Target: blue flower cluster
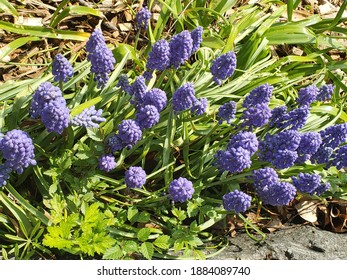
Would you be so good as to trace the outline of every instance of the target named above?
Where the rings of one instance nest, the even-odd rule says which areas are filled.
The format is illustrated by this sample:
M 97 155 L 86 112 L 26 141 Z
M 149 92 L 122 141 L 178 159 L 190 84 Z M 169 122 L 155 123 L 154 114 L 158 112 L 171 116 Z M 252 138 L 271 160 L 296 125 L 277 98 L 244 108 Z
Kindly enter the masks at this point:
M 8 178 L 8 174 L 13 170 L 20 174 L 30 165 L 36 165 L 34 150 L 34 145 L 32 140 L 29 135 L 25 132 L 21 130 L 13 129 L 15 130 L 8 131 L 5 136 L 2 137 L 0 141 L 0 150 L 5 160 L 5 165 L 1 169 L 1 174 L 2 186 Z
M 148 25 L 149 22 L 151 17 L 151 12 L 146 8 L 148 7 L 144 7 L 138 11 L 136 15 L 135 20 L 138 26 L 141 28 L 147 29 Z
M 317 96 L 319 92 L 319 89 L 314 85 L 310 85 L 308 86 L 303 88 L 299 90 L 298 94 L 298 98 L 296 100 L 297 104 L 298 102 L 299 107 L 304 106 L 310 106 L 313 101 L 315 101 Z
M 210 71 L 213 76 L 213 80 L 219 85 L 223 84 L 222 83 L 222 80 L 224 80 L 232 76 L 236 68 L 237 61 L 235 53 L 231 51 L 228 52 L 218 57 L 213 61 L 211 66 Z
M 226 194 L 222 197 L 223 205 L 224 209 L 228 211 L 235 211 L 235 213 L 245 212 L 249 207 L 250 209 L 251 201 L 251 197 L 242 191 L 236 190 L 233 191 Z
M 142 188 L 146 181 L 146 173 L 141 167 L 135 166 L 131 166 L 125 173 L 125 182 L 127 187 L 130 188 Z
M 175 91 L 172 98 L 172 102 L 173 108 L 175 112 L 176 113 L 187 110 L 187 109 L 191 109 L 196 102 L 197 102 L 197 98 L 195 97 L 194 84 L 189 82 L 183 85 Z
M 156 42 L 152 47 L 152 49 L 148 56 L 148 58 L 146 66 L 149 71 L 157 70 L 162 71 L 171 67 L 178 69 L 180 65 L 184 64 L 184 62 L 188 60 L 192 54 L 198 50 L 202 41 L 202 27 L 199 26 L 191 32 L 185 30 L 173 36 L 169 42 L 163 39 Z M 145 76 L 150 77 L 149 72 Z
M 95 75 L 94 80 L 98 82 L 97 86 L 102 89 L 106 84 L 108 80 L 108 74 L 114 69 L 115 59 L 111 51 L 107 46 L 104 38 L 100 29 L 96 28 L 91 35 L 86 44 L 86 49 L 88 53 L 87 60 L 91 62 L 91 70 Z
M 55 57 L 52 64 L 52 73 L 54 76 L 54 80 L 55 82 L 59 81 L 66 82 L 69 77 L 70 79 L 73 75 L 73 69 L 70 63 L 69 62 L 63 55 L 59 54 L 55 56 Z
M 327 84 L 320 87 L 319 90 L 318 94 L 316 98 L 317 101 L 325 101 L 331 99 L 331 97 L 334 92 L 335 86 L 331 84 Z
M 115 157 L 111 154 L 105 154 L 107 155 L 102 155 L 98 160 L 98 165 L 99 169 L 104 171 L 109 172 L 116 168 L 117 164 L 116 165 Z
M 179 177 L 178 179 L 174 179 L 170 184 L 168 190 L 170 200 L 171 199 L 175 202 L 180 202 L 182 203 L 189 199 L 191 199 L 193 195 L 195 190 L 194 190 L 192 182 L 187 179 L 183 177 Z
M 125 172 L 125 183 L 128 188 L 142 188 L 142 187 L 146 182 L 146 172 L 139 166 L 132 166 L 126 171 Z
M 35 118 L 40 117 L 46 128 L 50 132 L 55 132 L 61 135 L 64 130 L 69 124 L 69 110 L 67 107 L 65 99 L 62 96 L 60 89 L 48 82 L 43 82 L 45 83 L 40 84 L 33 96 L 31 104 L 30 112 L 32 117 Z
M 270 119 L 271 115 L 271 110 L 268 105 L 272 94 L 273 88 L 270 84 L 265 84 L 253 89 L 245 98 L 242 107 L 246 108 L 241 117 L 243 121 L 242 126 L 248 127 L 251 131 L 253 127 L 260 127 L 268 123 Z
M 96 110 L 94 105 L 82 111 L 82 112 L 71 119 L 70 123 L 75 126 L 88 127 L 95 127 L 95 128 L 99 127 L 99 123 L 106 121 L 106 119 L 102 117 L 101 116 L 103 112 L 102 109 Z
M 232 136 L 227 146 L 227 150 L 221 150 L 217 151 L 215 155 L 216 163 L 220 171 L 228 171 L 232 173 L 240 172 L 247 168 L 251 167 L 251 157 L 258 149 L 258 141 L 256 137 L 252 132 L 242 131 Z
M 328 189 L 329 189 L 330 185 L 325 183 L 321 183 L 321 176 L 317 174 L 313 174 L 305 173 L 300 172 L 297 177 L 292 177 L 293 184 L 296 188 L 298 191 L 306 193 L 312 195 L 315 193 L 318 195 L 322 194 L 322 193 Z
M 236 104 L 234 101 L 230 101 L 226 103 L 225 103 L 219 107 L 218 116 L 220 125 L 224 120 L 228 123 L 229 125 L 233 119 L 235 118 L 236 110 Z

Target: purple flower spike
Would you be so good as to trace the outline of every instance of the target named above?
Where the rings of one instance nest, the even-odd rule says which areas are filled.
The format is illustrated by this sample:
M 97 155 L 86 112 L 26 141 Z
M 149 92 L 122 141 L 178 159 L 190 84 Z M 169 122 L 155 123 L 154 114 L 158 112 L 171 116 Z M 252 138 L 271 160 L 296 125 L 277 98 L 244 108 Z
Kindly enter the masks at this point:
M 118 136 L 124 145 L 130 148 L 138 142 L 142 137 L 142 131 L 139 125 L 136 121 L 129 119 L 125 120 L 123 120 L 118 126 Z
M 205 113 L 207 109 L 208 105 L 208 102 L 206 98 L 201 98 L 199 99 L 198 99 L 196 103 L 195 103 L 191 109 L 191 112 L 197 116 L 199 116 Z
M 65 101 L 63 97 L 62 98 L 62 93 L 59 87 L 54 86 L 49 82 L 43 82 L 45 83 L 41 83 L 35 92 L 32 99 L 31 104 L 30 113 L 32 118 L 39 118 L 42 113 L 43 108 L 51 102 L 57 100 L 61 103 L 65 103 Z
M 192 53 L 196 52 L 199 48 L 202 41 L 203 28 L 200 26 L 199 26 L 191 32 L 191 36 L 193 40 L 193 44 Z
M 93 32 L 88 40 L 86 45 L 86 49 L 88 53 L 87 60 L 91 62 L 91 70 L 95 75 L 94 80 L 98 82 L 98 87 L 103 88 L 106 84 L 108 80 L 108 74 L 114 69 L 115 59 L 111 51 L 107 46 L 104 38 L 100 29 L 96 28 Z
M 232 148 L 236 148 L 240 147 L 248 151 L 250 151 L 249 152 L 251 156 L 258 150 L 258 146 L 259 144 L 256 135 L 251 132 L 243 131 L 242 131 L 232 136 L 231 137 L 227 147 L 228 150 Z
M 211 73 L 213 76 L 213 80 L 219 85 L 221 85 L 222 81 L 226 79 L 231 76 L 234 72 L 236 68 L 236 56 L 234 52 L 230 51 L 220 56 L 213 61 L 210 69 Z
M 103 155 L 99 158 L 98 163 L 98 165 L 99 169 L 104 171 L 109 172 L 113 170 L 117 165 L 115 161 L 115 157 L 112 155 Z
M 113 153 L 117 151 L 122 150 L 127 145 L 125 145 L 117 134 L 115 134 L 108 138 L 107 142 L 107 146 L 111 151 Z
M 5 166 L 2 170 L 2 176 L 3 180 L 7 180 L 8 177 L 5 175 L 10 173 L 10 170 L 15 170 L 19 174 L 23 173 L 24 168 L 26 168 L 30 165 L 36 165 L 34 150 L 34 145 L 32 140 L 28 134 L 24 131 L 15 129 L 7 132 L 5 136 L 0 140 L 0 149 L 3 155 L 3 157 L 6 161 Z
M 279 178 L 277 173 L 274 169 L 269 167 L 265 167 L 257 170 L 253 170 L 252 173 L 253 174 L 252 177 L 254 181 L 254 184 L 256 188 L 256 189 L 258 193 L 258 189 L 261 190 L 266 187 L 269 186 L 271 186 L 278 183 L 279 182 Z
M 241 105 L 245 108 L 249 108 L 258 104 L 264 103 L 268 104 L 272 95 L 273 87 L 267 83 L 266 84 L 259 86 L 251 91 L 245 98 L 243 104 Z
M 168 191 L 170 199 L 171 199 L 175 202 L 180 202 L 182 203 L 189 199 L 191 199 L 194 192 L 193 183 L 185 178 L 181 177 L 180 178 L 173 180 L 170 184 Z
M 256 104 L 255 106 L 248 108 L 244 111 L 241 117 L 244 121 L 242 125 L 243 126 L 247 126 L 251 129 L 253 129 L 253 127 L 260 127 L 268 123 L 269 120 L 271 116 L 271 110 L 266 103 L 259 103 L 261 104 Z
M 215 155 L 216 163 L 220 171 L 228 171 L 231 173 L 236 173 L 241 172 L 245 169 L 250 167 L 251 165 L 250 152 L 240 147 L 236 148 L 230 148 L 227 150 L 218 150 L 216 154 Z
M 184 62 L 188 60 L 191 55 L 193 47 L 193 40 L 189 31 L 185 30 L 180 33 L 172 37 L 172 38 L 169 44 L 170 48 L 170 65 L 171 65 L 176 69 L 178 69 L 180 65 L 184 64 Z
M 7 180 L 9 179 L 11 171 L 11 168 L 10 168 L 5 165 L 1 164 L 0 167 L 0 187 L 5 185 L 7 184 Z
M 331 99 L 331 97 L 334 92 L 335 86 L 331 84 L 326 84 L 328 85 L 323 85 L 323 86 L 319 88 L 319 92 L 316 99 L 318 101 L 325 101 Z
M 141 107 L 136 115 L 136 120 L 138 123 L 141 129 L 145 129 L 153 127 L 154 125 L 158 123 L 160 116 L 160 115 L 156 107 L 152 105 L 146 105 L 143 107 Z
M 299 105 L 300 106 L 310 106 L 311 103 L 316 100 L 316 98 L 318 94 L 318 89 L 315 85 L 311 85 L 301 89 L 300 90 L 298 93 L 298 97 L 296 100 L 296 101 Z
M 175 113 L 189 109 L 197 102 L 195 95 L 194 87 L 193 83 L 186 83 L 176 90 L 173 95 L 172 102 Z
M 146 181 L 146 174 L 144 170 L 140 167 L 134 166 L 136 167 L 130 167 L 125 173 L 125 182 L 127 187 L 130 188 L 142 188 Z
M 166 40 L 162 39 L 157 42 L 152 46 L 152 50 L 151 51 L 148 55 L 148 60 L 146 65 L 147 69 L 156 70 L 162 71 L 169 68 L 170 66 L 170 46 L 168 42 Z
M 251 205 L 251 197 L 242 191 L 236 190 L 233 191 L 224 195 L 222 199 L 223 199 L 223 206 L 225 210 L 230 211 L 235 211 L 235 213 L 245 212 Z
M 315 174 L 303 173 L 299 173 L 297 178 L 292 176 L 292 180 L 293 184 L 296 188 L 298 190 L 301 192 L 307 193 L 311 195 L 315 194 L 316 189 L 320 187 L 320 184 L 321 178 L 319 175 Z
M 101 116 L 103 112 L 102 109 L 97 110 L 96 111 L 95 106 L 90 106 L 92 107 L 83 110 L 82 113 L 76 116 L 72 119 L 70 123 L 75 126 L 88 127 L 95 127 L 95 128 L 99 127 L 99 123 L 104 122 L 106 119 L 102 117 Z
M 167 97 L 165 92 L 160 89 L 156 88 L 153 88 L 150 90 L 144 95 L 143 100 L 143 105 L 152 105 L 156 107 L 158 111 L 159 112 L 160 112 L 166 107 L 167 101 Z
M 296 188 L 291 184 L 287 182 L 278 182 L 278 183 L 262 188 L 260 192 L 257 193 L 259 197 L 263 200 L 263 204 L 268 204 L 274 206 L 279 206 L 288 205 L 294 198 L 296 194 Z
M 70 63 L 65 57 L 60 54 L 59 54 L 55 56 L 55 57 L 52 64 L 52 73 L 55 77 L 54 76 L 54 81 L 61 81 L 66 82 L 69 77 L 70 79 L 73 75 L 73 69 Z
M 138 26 L 141 28 L 147 29 L 149 21 L 151 17 L 151 12 L 146 8 L 148 7 L 144 7 L 138 11 L 136 15 L 135 20 Z
M 45 126 L 48 132 L 55 132 L 59 134 L 62 134 L 65 128 L 68 127 L 70 121 L 69 118 L 70 114 L 69 110 L 66 106 L 65 104 L 62 104 L 56 101 L 52 101 L 44 108 L 42 112 L 41 119 Z
M 219 123 L 221 124 L 223 121 L 224 119 L 229 125 L 231 122 L 231 120 L 235 118 L 236 110 L 236 104 L 234 101 L 230 101 L 220 106 L 218 113 L 218 117 L 220 118 Z

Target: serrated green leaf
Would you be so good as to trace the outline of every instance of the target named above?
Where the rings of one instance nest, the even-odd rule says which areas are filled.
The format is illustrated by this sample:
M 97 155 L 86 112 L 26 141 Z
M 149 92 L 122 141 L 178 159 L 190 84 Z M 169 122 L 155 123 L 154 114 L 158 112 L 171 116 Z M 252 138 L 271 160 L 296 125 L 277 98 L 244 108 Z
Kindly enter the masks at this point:
M 88 137 L 97 142 L 102 142 L 103 140 L 103 136 L 99 129 L 97 128 L 87 128 L 87 133 Z
M 102 259 L 107 260 L 118 260 L 122 258 L 123 256 L 123 252 L 119 245 L 115 245 L 115 246 L 106 250 L 102 258 Z
M 127 240 L 129 241 L 126 241 L 123 247 L 123 250 L 128 254 L 130 254 L 137 251 L 138 250 L 138 246 L 136 242 L 132 240 Z
M 145 258 L 149 260 L 152 259 L 154 252 L 154 248 L 153 244 L 148 242 L 144 242 L 140 247 L 140 251 Z
M 206 256 L 204 252 L 200 250 L 194 250 L 194 259 L 205 260 L 206 260 Z
M 134 207 L 130 207 L 127 212 L 127 219 L 132 223 L 136 222 L 136 220 L 138 213 L 138 209 Z
M 137 222 L 144 223 L 148 222 L 150 218 L 150 214 L 148 212 L 144 211 L 140 213 L 136 219 Z
M 162 249 L 169 249 L 170 245 L 169 243 L 170 237 L 171 236 L 166 235 L 162 235 L 160 236 L 152 243 L 156 246 Z
M 137 237 L 139 241 L 143 241 L 142 242 L 147 240 L 150 234 L 150 229 L 148 228 L 143 228 L 139 230 L 137 234 Z

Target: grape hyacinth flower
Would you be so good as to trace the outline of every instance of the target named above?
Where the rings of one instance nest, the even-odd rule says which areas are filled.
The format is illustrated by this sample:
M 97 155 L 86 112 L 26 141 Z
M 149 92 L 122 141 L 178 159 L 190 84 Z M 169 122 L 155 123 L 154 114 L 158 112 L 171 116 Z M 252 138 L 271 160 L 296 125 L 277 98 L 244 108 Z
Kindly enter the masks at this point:
M 55 57 L 52 64 L 52 73 L 54 76 L 54 80 L 55 82 L 59 81 L 66 82 L 69 77 L 70 79 L 73 75 L 73 69 L 70 63 L 63 55 L 59 54 L 55 56 Z
M 104 171 L 109 172 L 116 168 L 117 164 L 116 163 L 115 158 L 113 155 L 109 154 L 105 155 L 102 155 L 98 160 L 98 167 L 99 169 Z
M 13 129 L 15 130 L 8 131 L 4 137 L 0 141 L 0 149 L 6 162 L 5 163 L 6 168 L 14 170 L 19 174 L 23 173 L 24 168 L 26 168 L 30 165 L 36 165 L 34 150 L 34 145 L 32 140 L 29 135 L 25 132 L 21 130 Z M 4 173 L 10 170 L 4 169 Z M 5 174 L 3 178 L 7 178 Z
M 142 76 L 138 76 L 131 86 L 130 85 L 130 90 L 129 94 L 135 97 L 135 101 L 137 104 L 141 104 L 143 103 L 143 99 L 146 93 L 147 89 L 147 87 L 145 83 L 145 78 Z
M 325 147 L 329 147 L 334 149 L 338 147 L 341 144 L 346 141 L 347 135 L 347 123 L 342 123 L 344 124 L 338 124 L 331 126 L 328 127 L 320 132 L 320 133 L 322 140 L 322 145 Z
M 331 99 L 331 97 L 334 92 L 335 86 L 331 84 L 327 84 L 320 87 L 319 90 L 318 94 L 316 98 L 317 101 L 325 101 Z
M 178 34 L 173 36 L 169 44 L 170 50 L 170 65 L 171 65 L 176 69 L 178 69 L 180 65 L 184 64 L 184 62 L 188 60 L 192 53 L 193 45 L 193 40 L 189 31 L 185 30 Z
M 223 121 L 224 119 L 229 125 L 231 122 L 231 120 L 235 118 L 236 110 L 236 103 L 233 101 L 231 101 L 224 104 L 219 107 L 218 116 L 220 120 L 219 121 L 220 125 Z
M 125 120 L 123 120 L 118 126 L 118 136 L 122 142 L 124 146 L 128 147 L 129 149 L 139 141 L 142 137 L 142 131 L 139 125 L 136 121 L 129 119 Z
M 174 92 L 172 100 L 173 108 L 175 112 L 175 113 L 189 109 L 197 102 L 195 95 L 194 87 L 193 83 L 189 82 L 183 85 Z
M 306 106 L 302 106 L 300 107 L 295 109 L 288 112 L 286 116 L 284 121 L 281 126 L 282 129 L 288 129 L 297 130 L 301 128 L 305 125 L 309 115 L 310 111 L 310 107 Z
M 243 192 L 238 190 L 233 191 L 226 194 L 222 197 L 224 209 L 228 211 L 235 211 L 235 213 L 245 212 L 251 205 L 251 196 L 250 196 Z
M 291 184 L 287 182 L 279 182 L 277 183 L 266 187 L 262 189 L 260 193 L 258 193 L 258 195 L 262 200 L 264 205 L 265 204 L 266 204 L 274 206 L 279 206 L 288 205 L 294 198 L 296 194 L 296 188 Z
M 282 128 L 283 124 L 287 118 L 287 107 L 285 106 L 280 106 L 271 110 L 271 117 L 269 121 L 269 126 L 271 127 Z
M 251 165 L 250 152 L 240 147 L 236 148 L 230 148 L 227 150 L 218 150 L 215 155 L 216 163 L 220 171 L 229 171 L 230 173 L 234 173 L 241 172 L 245 169 L 250 167 Z
M 316 98 L 318 94 L 318 89 L 315 85 L 311 85 L 309 86 L 308 86 L 299 90 L 298 95 L 298 99 L 297 97 L 296 101 L 299 105 L 300 106 L 310 106 L 310 105 Z
M 108 74 L 114 69 L 115 59 L 111 51 L 107 46 L 104 38 L 100 29 L 96 28 L 93 32 L 88 40 L 86 45 L 86 49 L 88 53 L 87 60 L 91 62 L 91 70 L 95 75 L 94 80 L 98 82 L 97 88 L 103 88 L 106 84 L 108 80 Z
M 130 93 L 131 91 L 131 85 L 130 87 L 128 76 L 125 74 L 121 74 L 119 77 L 118 84 L 117 82 L 117 87 L 119 87 L 127 93 Z
M 141 107 L 136 115 L 136 118 L 135 118 L 141 129 L 151 128 L 152 127 L 159 122 L 160 115 L 156 107 L 152 105 L 146 105 L 143 107 Z
M 255 134 L 251 132 L 245 131 L 241 131 L 235 135 L 232 135 L 228 144 L 227 149 L 236 148 L 240 147 L 250 152 L 251 157 L 258 149 L 258 147 L 259 143 Z
M 41 119 L 46 128 L 48 132 L 55 132 L 59 134 L 62 134 L 65 128 L 68 127 L 70 120 L 69 121 L 70 112 L 68 108 L 67 109 L 66 104 L 63 104 L 56 101 L 52 101 L 44 108 L 41 115 Z
M 127 145 L 125 145 L 117 134 L 115 134 L 108 138 L 107 142 L 107 146 L 111 151 L 113 153 L 117 151 L 122 150 Z
M 162 90 L 157 88 L 153 88 L 150 90 L 144 95 L 142 104 L 143 106 L 148 105 L 152 105 L 156 107 L 159 113 L 160 112 L 166 107 L 167 102 L 167 98 L 166 93 Z
M 178 179 L 174 179 L 170 184 L 168 190 L 170 200 L 171 199 L 175 202 L 180 202 L 182 203 L 189 199 L 191 199 L 193 195 L 195 190 L 194 190 L 192 182 L 187 179 L 183 177 L 179 177 Z
M 10 175 L 9 175 L 11 172 L 11 168 L 10 168 L 5 165 L 1 164 L 0 167 L 0 187 L 6 185 L 7 183 L 8 178 L 9 180 Z
M 245 98 L 242 107 L 246 108 L 250 108 L 257 105 L 258 104 L 264 103 L 268 104 L 272 95 L 273 87 L 267 83 L 266 84 L 259 86 L 251 91 Z
M 135 20 L 138 26 L 141 28 L 147 29 L 148 25 L 149 22 L 151 17 L 151 12 L 146 8 L 148 7 L 144 7 L 138 11 L 136 15 Z
M 80 114 L 75 116 L 70 122 L 71 124 L 75 126 L 88 127 L 95 127 L 95 128 L 99 127 L 99 123 L 106 121 L 106 119 L 102 117 L 101 116 L 103 112 L 102 109 L 96 110 L 94 105 L 84 110 Z
M 331 158 L 331 165 L 336 166 L 337 169 L 347 168 L 347 145 L 344 145 L 339 147 L 338 148 L 332 155 Z
M 42 112 L 42 111 L 46 105 L 53 101 L 58 101 L 61 103 L 65 103 L 65 101 L 63 97 L 62 98 L 62 93 L 59 87 L 54 86 L 49 82 L 42 82 L 36 90 L 32 98 L 30 112 L 32 118 L 37 118 L 41 116 Z
M 326 182 L 327 183 L 322 183 L 315 189 L 315 193 L 318 197 L 319 196 L 325 192 L 330 189 L 331 186 L 330 183 Z
M 244 127 L 248 126 L 251 131 L 254 127 L 260 127 L 268 123 L 269 120 L 271 116 L 271 110 L 266 103 L 259 103 L 261 104 L 256 104 L 255 106 L 248 108 L 244 111 L 241 117 L 243 121 L 242 126 Z
M 213 76 L 213 80 L 219 85 L 223 84 L 222 83 L 222 80 L 224 80 L 231 76 L 234 72 L 236 68 L 236 62 L 237 62 L 235 53 L 231 51 L 228 52 L 218 57 L 212 62 L 212 67 L 211 65 L 210 71 Z
M 271 138 L 271 144 L 275 151 L 276 150 L 289 150 L 294 151 L 299 147 L 301 139 L 301 137 L 300 133 L 295 130 L 286 130 L 288 131 L 283 131 L 273 135 Z
M 320 134 L 316 132 L 308 132 L 301 134 L 301 137 L 299 145 L 297 149 L 298 154 L 301 155 L 305 154 L 312 155 L 316 153 L 322 143 L 322 140 Z
M 279 169 L 283 169 L 288 168 L 294 165 L 298 157 L 298 155 L 296 151 L 289 150 L 285 149 L 287 150 L 278 150 L 274 156 L 272 163 L 275 167 Z
M 257 191 L 258 193 L 258 190 L 261 190 L 267 186 L 271 186 L 278 183 L 279 182 L 279 178 L 277 173 L 273 168 L 269 167 L 265 167 L 265 168 L 258 169 L 252 171 L 252 178 Z
M 130 167 L 125 173 L 125 183 L 128 188 L 142 188 L 146 181 L 146 173 L 141 167 L 133 166 L 134 167 Z
M 321 177 L 319 175 L 315 174 L 304 173 L 300 172 L 297 177 L 292 177 L 293 186 L 294 184 L 295 188 L 301 192 L 307 193 L 311 195 L 313 195 L 318 187 L 320 186 Z
M 152 47 L 152 51 L 148 54 L 148 58 L 146 66 L 147 69 L 156 70 L 162 71 L 169 68 L 170 66 L 170 46 L 168 42 L 164 39 L 157 41 Z
M 196 52 L 199 48 L 202 41 L 203 28 L 200 26 L 199 26 L 192 31 L 191 32 L 191 37 L 193 41 L 193 44 L 192 53 Z
M 191 112 L 197 116 L 199 116 L 205 113 L 207 109 L 208 105 L 208 103 L 207 98 L 201 98 L 197 100 L 191 109 Z
M 333 148 L 329 147 L 324 147 L 326 146 L 321 145 L 317 151 L 317 152 L 312 155 L 310 159 L 312 163 L 313 162 L 318 163 L 318 164 L 329 163 L 331 155 L 333 154 Z

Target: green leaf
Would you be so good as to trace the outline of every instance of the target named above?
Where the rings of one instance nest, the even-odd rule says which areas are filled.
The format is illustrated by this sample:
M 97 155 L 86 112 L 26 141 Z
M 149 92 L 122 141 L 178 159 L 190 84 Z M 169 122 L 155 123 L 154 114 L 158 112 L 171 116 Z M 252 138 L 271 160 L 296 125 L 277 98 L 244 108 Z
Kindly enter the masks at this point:
M 138 246 L 136 242 L 132 240 L 127 240 L 129 241 L 126 241 L 123 247 L 123 250 L 128 254 L 130 254 L 137 251 L 138 250 Z
M 149 228 L 143 228 L 139 230 L 137 234 L 137 238 L 139 241 L 143 241 L 142 242 L 147 240 L 150 235 L 150 233 L 151 233 Z
M 76 6 L 71 6 L 66 8 L 50 22 L 50 26 L 52 27 L 56 27 L 63 19 L 71 15 L 91 15 L 99 17 L 103 17 L 104 16 L 102 12 L 99 11 L 89 7 L 81 6 Z
M 101 132 L 98 128 L 89 128 L 85 129 L 87 130 L 87 135 L 93 140 L 97 142 L 102 142 L 103 140 L 103 136 Z
M 158 238 L 152 243 L 159 248 L 166 250 L 170 248 L 170 242 L 169 244 L 170 236 L 166 235 L 162 235 L 158 237 Z
M 200 250 L 194 250 L 194 259 L 205 260 L 206 260 L 206 256 L 204 252 Z
M 123 256 L 123 252 L 119 245 L 115 245 L 114 247 L 110 248 L 107 249 L 104 254 L 102 258 L 102 259 L 107 260 L 118 260 L 122 258 Z
M 3 12 L 8 12 L 15 16 L 19 16 L 18 12 L 17 11 L 13 5 L 9 2 L 6 0 L 0 0 L 0 10 L 5 11 Z
M 202 46 L 207 47 L 214 49 L 220 49 L 224 48 L 225 44 L 224 41 L 216 37 L 205 37 L 201 43 Z
M 147 223 L 150 219 L 150 214 L 148 212 L 144 211 L 142 212 L 138 215 L 138 216 L 136 220 L 137 220 L 137 222 L 143 223 Z
M 153 244 L 148 242 L 144 242 L 140 247 L 140 251 L 145 258 L 149 260 L 152 259 L 154 252 L 154 248 Z
M 22 37 L 14 40 L 6 45 L 0 49 L 0 61 L 6 56 L 18 48 L 24 45 L 29 42 L 34 41 L 38 41 L 42 40 L 41 38 L 32 36 L 27 36 L 29 37 Z
M 127 219 L 132 223 L 136 222 L 136 220 L 138 213 L 138 209 L 134 207 L 129 207 L 127 214 Z

